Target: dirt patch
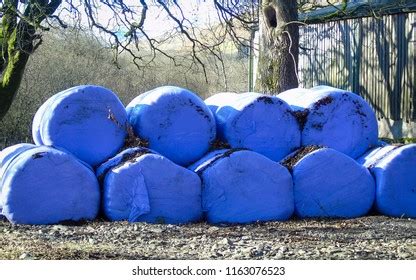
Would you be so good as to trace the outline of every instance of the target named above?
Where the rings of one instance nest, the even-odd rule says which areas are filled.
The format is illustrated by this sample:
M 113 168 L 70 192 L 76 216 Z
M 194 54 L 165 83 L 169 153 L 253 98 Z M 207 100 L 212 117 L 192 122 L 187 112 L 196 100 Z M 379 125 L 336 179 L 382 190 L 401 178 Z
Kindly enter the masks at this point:
M 291 114 L 296 118 L 299 125 L 300 130 L 302 131 L 304 128 L 305 124 L 306 124 L 309 113 L 309 110 L 307 109 L 299 111 L 292 111 Z
M 321 123 L 314 123 L 311 125 L 311 129 L 312 127 L 313 129 L 322 131 L 324 125 Z
M 146 154 L 150 154 L 154 152 L 146 148 L 144 148 L 140 147 L 138 150 L 130 153 L 126 153 L 121 156 L 121 159 L 119 163 L 115 165 L 109 165 L 103 172 L 102 171 L 100 176 L 98 176 L 98 181 L 99 181 L 101 185 L 105 177 L 110 170 L 118 168 L 124 165 L 125 163 L 130 162 L 134 162 L 140 157 Z
M 196 104 L 190 99 L 188 99 L 189 104 L 194 107 L 195 107 L 196 110 L 198 114 L 200 114 L 205 119 L 209 121 L 210 122 L 211 122 L 211 118 L 210 118 L 202 107 Z
M 274 104 L 273 99 L 271 97 L 267 96 L 260 96 L 262 97 L 258 97 L 257 100 L 266 104 Z M 281 103 L 282 105 L 282 102 Z
M 112 169 L 120 167 L 126 163 L 130 162 L 134 162 L 143 155 L 152 153 L 149 149 L 143 148 L 141 148 L 141 149 L 132 153 L 129 153 L 123 154 L 122 158 L 120 163 L 113 167 L 112 168 Z
M 363 111 L 363 105 L 357 100 L 352 100 L 353 103 L 356 108 L 355 113 L 365 118 L 367 117 L 367 113 L 366 115 Z
M 32 158 L 33 159 L 37 159 L 42 158 L 48 153 L 46 152 L 38 152 L 40 153 L 36 153 L 31 156 Z
M 351 259 L 416 259 L 416 220 L 392 218 L 381 216 L 368 216 L 362 218 L 347 220 L 292 220 L 285 222 L 274 222 L 224 227 L 214 226 L 203 223 L 179 226 L 171 225 L 153 225 L 144 223 L 110 222 L 90 222 L 81 226 L 66 226 L 62 225 L 48 226 L 20 226 L 0 221 L 0 259 L 200 259 Z
M 136 136 L 133 129 L 131 125 L 127 124 L 126 126 L 127 134 L 126 139 L 125 137 L 124 146 L 118 151 L 120 152 L 129 148 L 140 147 L 149 147 L 149 142 Z
M 213 151 L 221 149 L 229 149 L 231 148 L 230 144 L 229 144 L 226 142 L 222 141 L 218 139 L 216 139 L 216 140 L 212 142 L 210 147 L 210 151 Z
M 197 174 L 201 177 L 202 175 L 205 171 L 206 170 L 215 164 L 220 160 L 224 158 L 228 157 L 232 154 L 239 151 L 247 150 L 248 149 L 241 148 L 237 148 L 235 149 L 231 149 L 223 153 L 216 156 L 215 157 L 214 159 L 197 171 Z
M 314 106 L 314 110 L 318 110 L 321 106 L 325 106 L 333 102 L 333 98 L 330 96 L 326 96 L 328 97 L 325 97 L 321 99 L 316 102 L 315 102 Z
M 292 172 L 293 168 L 303 157 L 312 152 L 319 149 L 323 148 L 323 146 L 312 145 L 310 146 L 303 147 L 294 152 L 293 155 L 283 160 L 281 163 L 284 166 L 291 172 Z
M 108 111 L 107 119 L 108 119 L 112 122 L 117 126 L 120 128 L 124 128 L 124 126 L 119 122 L 114 114 L 111 110 L 111 108 L 107 107 Z

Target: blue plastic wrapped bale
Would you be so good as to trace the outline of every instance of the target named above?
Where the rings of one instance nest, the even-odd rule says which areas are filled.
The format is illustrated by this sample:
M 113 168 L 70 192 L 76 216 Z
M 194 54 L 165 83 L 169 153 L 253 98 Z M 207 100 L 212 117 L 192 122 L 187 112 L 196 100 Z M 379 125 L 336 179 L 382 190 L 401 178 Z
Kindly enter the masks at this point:
M 344 154 L 332 149 L 312 146 L 302 148 L 290 155 L 282 161 L 282 164 L 288 167 L 292 172 L 294 185 L 295 211 L 296 215 L 301 218 L 315 218 L 319 217 L 334 218 L 352 218 L 366 215 L 372 207 L 375 196 L 375 182 L 368 170 L 349 157 Z
M 186 166 L 202 157 L 208 150 L 216 135 L 215 120 L 211 112 L 201 99 L 191 91 L 182 88 L 170 86 L 164 86 L 145 93 L 137 97 L 127 106 L 127 110 L 129 121 L 137 135 L 148 142 L 150 148 L 165 156 L 179 165 Z
M 52 96 L 45 101 L 38 109 L 33 119 L 32 124 L 32 137 L 33 141 L 39 145 L 43 145 L 43 141 L 41 135 L 41 129 L 42 119 L 45 112 L 49 110 L 49 108 L 54 101 L 67 92 L 73 89 L 71 88 L 64 91 L 62 91 Z
M 2 213 L 10 222 L 20 224 L 51 224 L 68 221 L 90 220 L 95 218 L 99 210 L 100 196 L 99 185 L 94 173 L 88 165 L 76 159 L 73 155 L 50 147 L 40 146 L 23 150 L 17 155 L 9 159 L 3 167 L 3 175 L 0 180 L 1 192 L 0 201 L 3 206 Z
M 47 145 L 62 148 L 72 153 L 81 160 L 93 166 L 97 165 L 116 154 L 121 148 L 127 135 L 127 115 L 124 106 L 116 95 L 112 91 L 99 86 L 88 85 L 74 87 L 54 95 L 41 106 L 34 117 L 32 128 L 32 134 L 34 141 L 37 145 Z
M 25 151 L 33 148 L 37 146 L 27 143 L 22 143 L 15 145 L 11 146 L 4 149 L 0 152 L 0 181 L 2 180 L 4 172 L 11 161 L 21 153 Z M 2 204 L 1 199 L 0 202 L 0 215 L 1 217 Z M 2 187 L 1 183 L 0 186 L 0 196 L 1 198 Z
M 201 181 L 197 174 L 174 163 L 165 157 L 145 148 L 130 148 L 120 153 L 98 168 L 96 174 L 101 182 L 103 190 L 102 207 L 107 218 L 112 221 L 128 220 L 130 222 L 140 222 L 157 223 L 180 224 L 198 221 L 202 219 L 201 192 Z
M 10 146 L 4 149 L 0 152 L 0 169 L 7 165 L 9 161 L 10 161 L 21 153 L 29 149 L 35 148 L 36 146 L 32 144 L 28 143 L 20 143 L 22 144 L 18 144 L 11 146 Z M 2 177 L 1 175 L 0 178 Z
M 35 145 L 27 143 L 23 143 L 15 145 L 6 148 L 0 152 L 0 181 L 2 178 L 4 173 L 7 168 L 7 167 L 13 160 L 15 158 L 21 153 L 27 150 L 37 147 Z M 0 194 L 1 192 L 2 187 L 0 184 Z M 0 207 L 1 209 L 1 205 L 0 203 Z
M 367 102 L 358 95 L 350 92 L 326 86 L 319 86 L 311 89 L 304 89 L 300 88 L 289 90 L 278 95 L 278 97 L 284 100 L 291 106 L 297 115 L 302 128 L 302 146 L 315 145 L 322 145 L 342 152 L 353 158 L 357 158 L 370 148 L 376 146 L 378 141 L 378 127 L 375 114 Z
M 218 136 L 223 141 L 227 143 L 233 148 L 245 148 L 259 153 L 275 161 L 280 160 L 294 150 L 300 147 L 301 139 L 301 133 L 296 119 L 294 116 L 291 108 L 287 103 L 276 97 L 251 92 L 242 94 L 230 93 L 220 93 L 212 96 L 204 101 L 214 114 L 216 119 Z
M 396 146 L 390 145 L 374 149 L 369 151 L 356 161 L 369 169 L 374 177 L 376 182 L 376 200 L 375 205 L 377 210 L 381 213 L 385 215 L 397 217 L 407 217 L 416 218 L 416 144 L 410 144 L 412 145 Z
M 294 203 L 292 179 L 288 170 L 279 164 L 258 153 L 246 150 L 231 149 L 211 152 L 199 161 L 188 168 L 198 173 L 202 180 L 202 206 L 209 223 L 217 224 L 226 223 L 250 223 L 258 221 L 263 221 L 286 220 L 292 216 L 294 208 Z

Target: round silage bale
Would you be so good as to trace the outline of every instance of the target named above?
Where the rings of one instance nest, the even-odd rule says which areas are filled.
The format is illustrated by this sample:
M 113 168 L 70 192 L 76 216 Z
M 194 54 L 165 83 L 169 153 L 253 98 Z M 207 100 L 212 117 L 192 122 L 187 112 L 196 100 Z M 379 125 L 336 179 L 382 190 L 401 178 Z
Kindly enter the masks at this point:
M 33 148 L 37 146 L 27 143 L 20 143 L 22 144 L 18 144 L 8 147 L 7 147 L 0 152 L 0 183 L 2 179 L 5 171 L 12 160 L 16 157 L 21 153 L 25 151 Z M 2 203 L 1 198 L 0 200 L 0 215 L 1 217 Z M 2 188 L 2 184 L 0 184 L 0 198 L 1 196 Z
M 43 115 L 47 112 L 54 101 L 63 95 L 72 90 L 72 88 L 68 89 L 60 92 L 52 96 L 45 101 L 38 109 L 33 119 L 32 124 L 32 138 L 34 142 L 35 143 L 39 145 L 43 145 L 43 141 L 41 135 L 41 129 Z
M 1 193 L 0 200 L 3 207 L 2 213 L 10 222 L 20 224 L 52 224 L 70 220 L 74 221 L 94 219 L 98 212 L 100 199 L 99 186 L 94 173 L 87 164 L 81 162 L 72 155 L 50 147 L 40 146 L 23 150 L 17 155 L 9 159 L 3 170 L 3 175 L 0 179 Z
M 213 224 L 224 223 L 248 223 L 260 221 L 286 220 L 290 218 L 294 208 L 292 179 L 288 170 L 279 164 L 258 153 L 246 150 L 231 149 L 212 152 L 188 168 L 198 173 L 202 180 L 202 206 L 207 218 L 208 222 Z
M 36 147 L 35 145 L 28 143 L 21 143 L 11 146 L 7 147 L 0 152 L 0 169 L 1 169 L 9 162 L 15 157 L 19 155 L 21 153 L 25 151 Z
M 332 149 L 310 146 L 300 149 L 287 157 L 282 163 L 289 168 L 292 172 L 294 188 L 295 206 L 295 214 L 301 218 L 315 218 L 319 217 L 334 218 L 351 218 L 363 216 L 368 213 L 373 204 L 375 195 L 375 183 L 371 175 L 368 170 L 344 154 Z
M 377 144 L 378 140 L 378 127 L 375 114 L 367 102 L 358 95 L 347 91 L 326 86 L 320 86 L 310 89 L 304 89 L 300 88 L 289 90 L 277 95 L 291 106 L 297 116 L 302 128 L 302 146 L 315 145 L 320 145 L 335 149 L 353 158 L 359 157 L 367 150 Z
M 120 153 L 98 168 L 96 173 L 101 182 L 103 191 L 102 207 L 107 218 L 112 221 L 127 220 L 131 222 L 139 222 L 160 223 L 179 224 L 199 221 L 202 217 L 201 200 L 201 183 L 199 177 L 193 172 L 146 148 L 130 148 Z
M 127 115 L 124 106 L 115 94 L 109 90 L 99 86 L 88 85 L 74 87 L 54 95 L 41 106 L 35 115 L 32 127 L 32 133 L 35 143 L 39 145 L 46 145 L 61 148 L 72 153 L 81 160 L 93 166 L 95 166 L 112 156 L 123 146 L 127 133 L 126 125 L 127 123 Z
M 220 93 L 212 96 L 204 101 L 214 114 L 216 119 L 218 136 L 223 141 L 227 143 L 233 148 L 245 148 L 259 153 L 275 161 L 281 160 L 285 156 L 300 146 L 301 140 L 301 136 L 299 126 L 290 107 L 287 103 L 276 97 L 264 95 L 257 93 L 250 92 L 241 94 L 231 93 Z
M 416 218 L 416 144 L 397 146 L 390 145 L 373 149 L 369 151 L 356 161 L 369 169 L 376 181 L 376 198 L 375 205 L 377 210 L 381 213 L 385 215 L 397 217 L 409 217 Z
M 170 86 L 163 86 L 142 94 L 128 104 L 127 109 L 129 121 L 137 135 L 148 142 L 150 148 L 168 158 L 177 164 L 185 166 L 197 160 L 207 152 L 216 135 L 215 124 L 215 120 L 211 112 L 204 103 L 197 95 L 190 91 L 182 88 Z

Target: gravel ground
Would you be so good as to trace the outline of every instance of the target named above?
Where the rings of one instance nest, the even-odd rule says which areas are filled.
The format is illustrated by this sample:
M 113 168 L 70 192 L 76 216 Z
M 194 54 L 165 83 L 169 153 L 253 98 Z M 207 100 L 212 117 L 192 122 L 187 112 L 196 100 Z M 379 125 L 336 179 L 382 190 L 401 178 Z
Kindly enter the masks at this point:
M 293 220 L 286 222 L 275 222 L 221 227 L 208 225 L 204 223 L 180 226 L 166 225 L 153 225 L 142 223 L 129 224 L 125 222 L 112 223 L 104 221 L 98 221 L 77 225 L 29 226 L 12 225 L 5 221 L 0 221 L 0 259 L 411 259 L 416 260 L 416 220 L 388 218 L 381 216 L 369 216 L 350 220 Z

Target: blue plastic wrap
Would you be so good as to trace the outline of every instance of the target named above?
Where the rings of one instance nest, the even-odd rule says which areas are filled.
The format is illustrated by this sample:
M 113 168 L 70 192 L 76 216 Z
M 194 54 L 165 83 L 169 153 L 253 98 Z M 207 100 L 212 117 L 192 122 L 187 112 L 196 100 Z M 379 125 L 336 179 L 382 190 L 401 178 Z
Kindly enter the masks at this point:
M 294 209 L 294 204 L 292 178 L 288 170 L 279 164 L 258 153 L 246 150 L 223 150 L 210 153 L 189 168 L 199 174 L 202 180 L 202 206 L 209 223 L 248 223 L 260 221 L 286 220 L 290 218 Z
M 376 183 L 376 201 L 375 205 L 377 210 L 381 213 L 385 215 L 397 217 L 409 217 L 416 218 L 416 144 L 410 144 L 412 145 L 396 146 L 390 145 L 374 149 L 369 151 L 356 161 L 368 168 L 374 176 Z
M 357 158 L 370 148 L 376 146 L 378 141 L 378 127 L 375 114 L 366 101 L 358 95 L 347 91 L 325 86 L 321 86 L 310 89 L 304 89 L 300 88 L 289 90 L 278 95 L 278 97 L 286 101 L 297 112 L 299 121 L 303 127 L 302 134 L 302 145 L 321 145 L 335 149 L 348 155 L 353 158 Z
M 366 215 L 372 207 L 375 196 L 375 182 L 368 170 L 349 157 L 335 150 L 327 148 L 321 148 L 302 155 L 296 155 L 296 152 L 291 156 L 297 158 L 296 162 L 292 167 L 292 172 L 294 185 L 295 207 L 295 212 L 298 217 L 303 218 L 321 217 L 334 218 L 352 218 Z
M 81 162 L 72 155 L 50 147 L 42 146 L 38 147 L 29 147 L 8 160 L 3 169 L 3 175 L 0 179 L 0 185 L 2 189 L 0 200 L 3 206 L 2 213 L 10 222 L 20 224 L 52 224 L 69 220 L 73 221 L 94 219 L 98 213 L 100 200 L 100 194 L 98 182 L 93 171 L 85 164 Z
M 43 115 L 48 111 L 55 100 L 66 94 L 72 90 L 74 88 L 70 88 L 68 89 L 60 92 L 52 96 L 45 101 L 38 109 L 33 119 L 32 126 L 32 138 L 34 142 L 38 145 L 43 145 L 43 141 L 41 135 L 41 128 Z
M 126 220 L 133 222 L 166 223 L 177 224 L 195 222 L 202 219 L 201 195 L 201 182 L 197 174 L 172 162 L 168 159 L 145 148 L 131 148 L 119 154 L 98 168 L 97 175 L 103 185 L 103 198 L 102 207 L 107 218 L 112 221 Z
M 42 105 L 37 112 L 34 118 L 32 129 L 33 138 L 36 144 L 52 146 L 62 148 L 72 153 L 80 159 L 93 166 L 95 166 L 112 156 L 123 146 L 125 138 L 127 134 L 126 130 L 127 116 L 124 106 L 115 94 L 109 90 L 98 86 L 86 85 L 68 89 L 53 96 Z
M 233 148 L 246 148 L 259 153 L 275 161 L 281 160 L 285 156 L 300 146 L 301 140 L 301 135 L 299 126 L 290 106 L 279 98 L 255 93 L 245 93 L 241 94 L 229 93 L 219 93 L 205 100 L 205 102 L 214 114 L 216 119 L 218 136 L 223 141 L 229 144 Z
M 130 124 L 133 126 L 135 132 L 139 137 L 148 141 L 150 148 L 160 153 L 176 163 L 185 166 L 197 160 L 201 157 L 208 151 L 210 144 L 215 138 L 215 119 L 211 112 L 200 98 L 190 91 L 182 88 L 170 86 L 164 86 L 145 93 L 134 99 L 127 107 L 127 111 Z
M 4 149 L 0 152 L 0 169 L 1 169 L 10 161 L 21 153 L 29 149 L 35 148 L 36 146 L 32 144 L 28 143 L 20 143 L 22 144 L 18 144 L 11 146 L 10 146 Z M 1 175 L 0 178 L 2 177 Z
M 23 144 L 19 144 L 11 146 L 6 148 L 0 152 L 0 181 L 2 180 L 4 173 L 11 161 L 21 153 L 25 151 L 33 148 L 37 146 L 27 143 L 21 143 Z M 2 206 L 2 202 L 0 199 L 0 216 L 1 214 Z M 1 197 L 2 188 L 2 184 L 0 184 L 0 195 Z

